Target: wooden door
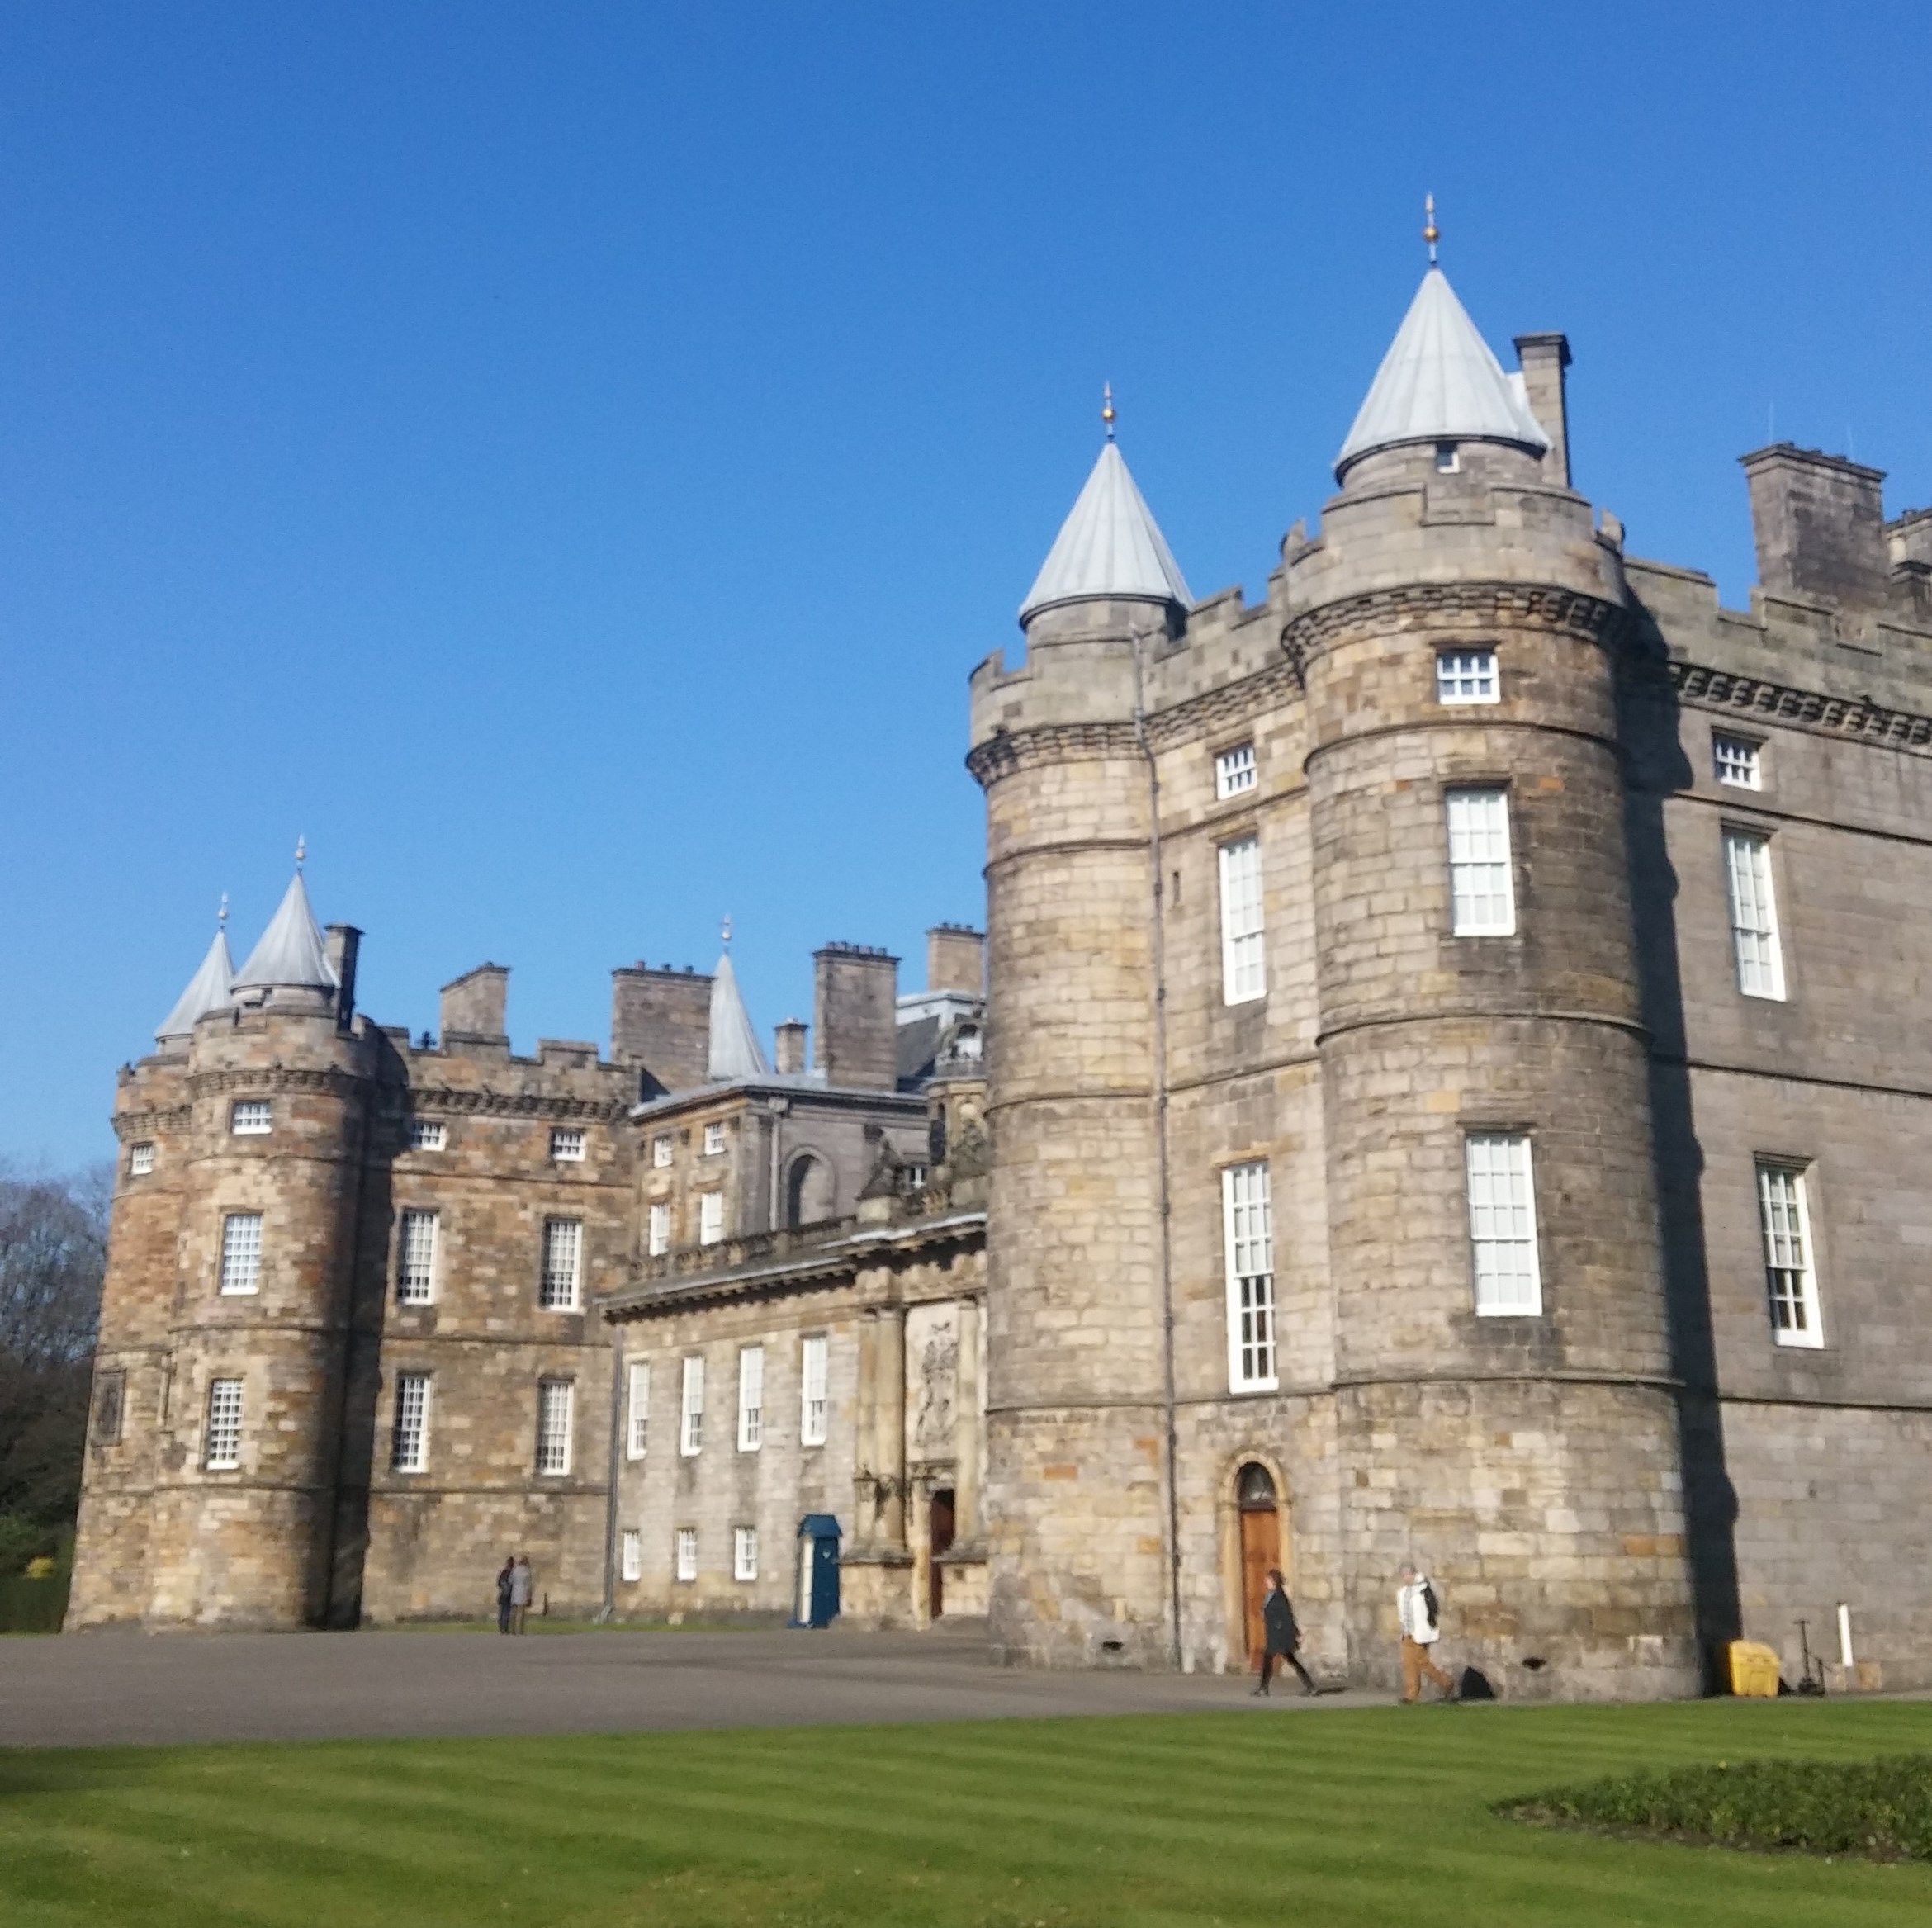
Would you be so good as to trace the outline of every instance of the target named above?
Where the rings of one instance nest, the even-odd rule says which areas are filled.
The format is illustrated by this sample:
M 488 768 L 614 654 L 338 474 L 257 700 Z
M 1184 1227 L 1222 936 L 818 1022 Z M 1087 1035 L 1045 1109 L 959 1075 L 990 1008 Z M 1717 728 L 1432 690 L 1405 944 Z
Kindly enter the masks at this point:
M 936 1620 L 943 1615 L 943 1570 L 939 1557 L 954 1544 L 955 1531 L 954 1495 L 951 1490 L 940 1490 L 932 1495 L 930 1505 L 929 1567 L 929 1608 L 930 1618 Z
M 1243 1509 L 1239 1514 L 1244 1613 L 1248 1660 L 1251 1668 L 1257 1670 L 1267 1644 L 1262 1608 L 1267 1594 L 1268 1573 L 1281 1566 L 1280 1526 L 1278 1512 L 1275 1508 Z

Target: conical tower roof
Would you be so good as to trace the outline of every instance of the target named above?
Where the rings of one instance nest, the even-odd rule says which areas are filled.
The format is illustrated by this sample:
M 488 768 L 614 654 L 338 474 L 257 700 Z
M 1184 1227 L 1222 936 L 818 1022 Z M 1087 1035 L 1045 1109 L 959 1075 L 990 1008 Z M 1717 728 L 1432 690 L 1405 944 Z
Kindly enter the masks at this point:
M 710 997 L 708 1078 L 716 1082 L 768 1076 L 768 1068 L 738 987 L 727 950 L 719 959 L 713 977 Z
M 234 968 L 224 923 L 220 926 L 203 961 L 154 1035 L 159 1043 L 191 1035 L 199 1017 L 229 1005 L 234 982 Z
M 1074 601 L 1104 599 L 1147 600 L 1187 607 L 1194 599 L 1177 562 L 1110 434 L 1019 613 L 1022 625 L 1043 609 Z
M 1338 480 L 1353 461 L 1377 450 L 1416 442 L 1496 440 L 1542 453 L 1551 440 L 1534 418 L 1518 378 L 1506 375 L 1438 267 L 1428 268 L 1335 462 Z
M 298 867 L 275 915 L 234 981 L 234 989 L 278 987 L 334 990 L 339 987 L 336 975 L 328 959 L 323 937 L 310 909 L 301 872 Z

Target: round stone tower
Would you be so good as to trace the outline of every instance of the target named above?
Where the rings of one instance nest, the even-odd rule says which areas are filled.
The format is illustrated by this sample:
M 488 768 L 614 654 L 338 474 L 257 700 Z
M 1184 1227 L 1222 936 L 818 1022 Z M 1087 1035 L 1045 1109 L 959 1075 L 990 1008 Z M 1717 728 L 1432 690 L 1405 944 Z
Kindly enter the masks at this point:
M 1006 1655 L 1049 1664 L 1165 1660 L 1169 1643 L 1163 1357 L 1153 1082 L 1148 784 L 1136 730 L 1136 638 L 1164 635 L 1190 600 L 1186 584 L 1110 437 L 1021 611 L 1028 658 L 1011 671 L 996 654 L 973 677 L 973 770 L 987 795 L 990 1037 L 987 1120 L 995 1149 L 988 1201 L 987 1525 L 992 1639 Z
M 1446 1599 L 1455 1662 L 1479 1665 L 1508 1698 L 1689 1694 L 1699 1686 L 1631 907 L 1613 684 L 1623 601 L 1618 556 L 1570 486 L 1561 437 L 1560 340 L 1545 359 L 1541 424 L 1432 265 L 1344 448 L 1319 540 L 1290 554 L 1288 651 L 1305 677 L 1344 1560 L 1355 1673 L 1393 1679 L 1395 1579 L 1405 1559 L 1429 1570 Z
M 104 1331 L 137 1338 L 161 1360 L 149 1452 L 122 1467 L 90 1458 L 78 1547 L 73 1625 L 132 1616 L 153 1624 L 295 1627 L 329 1618 L 344 1442 L 344 1381 L 376 1042 L 351 1021 L 356 932 L 340 927 L 327 945 L 315 926 L 299 871 L 275 918 L 233 984 L 124 1080 L 122 1106 L 133 1120 L 163 1092 L 177 1104 L 149 1175 L 124 1178 L 104 1297 Z M 154 1210 L 171 1202 L 174 1237 L 163 1254 L 154 1236 L 131 1237 L 154 1215 L 140 1187 L 159 1177 Z M 116 1565 L 146 1574 L 144 1599 L 104 1578 Z M 155 1299 L 164 1262 L 165 1330 Z M 146 1514 L 138 1547 L 130 1509 Z

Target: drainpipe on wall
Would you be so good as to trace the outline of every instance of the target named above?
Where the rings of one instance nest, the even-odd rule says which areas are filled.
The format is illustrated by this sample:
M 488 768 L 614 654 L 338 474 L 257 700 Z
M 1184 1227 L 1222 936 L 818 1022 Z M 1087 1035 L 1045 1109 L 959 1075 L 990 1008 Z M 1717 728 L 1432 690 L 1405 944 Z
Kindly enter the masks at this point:
M 607 1475 L 607 1502 L 604 1539 L 602 1603 L 595 1618 L 599 1624 L 607 1623 L 614 1618 L 615 1567 L 619 1499 L 618 1485 L 621 1455 L 624 1369 L 623 1326 L 613 1321 L 610 1325 L 612 1346 L 611 1368 L 612 1372 Z
M 1147 734 L 1144 680 L 1144 648 L 1157 632 L 1141 629 L 1133 636 L 1135 698 L 1134 716 L 1136 738 L 1148 770 L 1151 880 L 1150 953 L 1153 981 L 1153 1044 L 1156 1131 L 1159 1269 L 1162 1300 L 1166 1505 L 1170 1573 L 1171 1660 L 1177 1670 L 1183 1667 L 1178 1500 L 1175 1324 L 1171 1242 L 1171 1191 L 1165 1014 L 1164 909 L 1158 766 Z

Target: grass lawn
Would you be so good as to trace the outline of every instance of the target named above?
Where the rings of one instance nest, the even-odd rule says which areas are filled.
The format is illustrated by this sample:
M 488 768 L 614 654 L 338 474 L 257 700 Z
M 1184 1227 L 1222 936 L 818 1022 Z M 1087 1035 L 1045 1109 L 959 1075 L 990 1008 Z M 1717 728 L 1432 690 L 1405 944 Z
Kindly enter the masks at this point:
M 1491 1817 L 1489 1801 L 1646 1765 L 1780 1755 L 1852 1757 L 1932 1747 L 1932 1704 L 1724 1702 L 1661 1708 L 1380 1709 L 491 1741 L 0 1752 L 0 1918 L 12 1928 L 111 1924 L 442 1928 L 606 1928 L 606 1925 L 891 1924 L 893 1928 L 1142 1928 L 1180 1923 L 1512 1928 L 1754 1924 L 1884 1928 L 1932 1919 L 1932 1869 L 1645 1844 L 1541 1829 Z

